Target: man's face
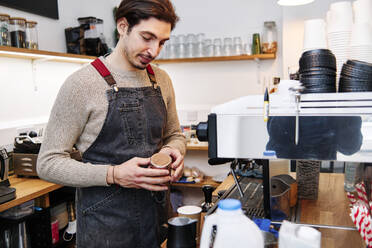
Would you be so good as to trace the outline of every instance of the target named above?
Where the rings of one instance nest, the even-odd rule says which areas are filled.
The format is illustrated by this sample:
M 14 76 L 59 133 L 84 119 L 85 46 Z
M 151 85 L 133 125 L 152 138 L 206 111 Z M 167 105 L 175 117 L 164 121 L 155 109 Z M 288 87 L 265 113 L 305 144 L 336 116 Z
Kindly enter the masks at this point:
M 119 42 L 121 42 L 120 46 L 128 63 L 130 67 L 138 69 L 145 69 L 150 62 L 156 58 L 163 46 L 165 42 L 169 39 L 171 30 L 171 24 L 154 18 L 151 18 L 147 20 L 143 20 L 138 24 L 132 27 L 132 28 L 128 33 L 128 24 L 120 26 L 120 22 L 126 23 L 125 19 L 119 21 L 118 28 L 121 37 Z

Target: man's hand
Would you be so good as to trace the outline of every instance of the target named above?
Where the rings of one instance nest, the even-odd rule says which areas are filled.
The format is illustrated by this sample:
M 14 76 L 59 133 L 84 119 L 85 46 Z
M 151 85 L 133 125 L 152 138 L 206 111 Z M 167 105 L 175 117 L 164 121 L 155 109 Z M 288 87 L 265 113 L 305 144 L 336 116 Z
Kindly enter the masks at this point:
M 181 177 L 183 173 L 184 165 L 184 158 L 179 151 L 179 150 L 169 147 L 164 147 L 158 152 L 163 153 L 170 155 L 172 158 L 171 171 L 172 169 L 171 177 L 171 181 L 174 182 L 178 181 Z
M 110 167 L 111 172 L 112 173 L 108 172 L 107 180 L 110 184 L 110 173 L 115 180 L 111 183 L 115 183 L 123 187 L 130 188 L 141 188 L 146 189 L 152 191 L 163 191 L 169 189 L 164 185 L 171 180 L 168 170 L 164 169 L 160 169 L 144 168 L 144 166 L 148 166 L 150 163 L 150 158 L 142 158 L 136 157 L 127 161 L 120 165 Z

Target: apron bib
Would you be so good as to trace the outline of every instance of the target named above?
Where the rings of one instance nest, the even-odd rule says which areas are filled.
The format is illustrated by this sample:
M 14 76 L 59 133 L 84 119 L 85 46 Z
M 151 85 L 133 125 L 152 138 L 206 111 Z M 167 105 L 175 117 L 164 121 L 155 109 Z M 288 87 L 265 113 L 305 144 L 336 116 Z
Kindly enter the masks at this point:
M 166 109 L 160 89 L 157 85 L 151 66 L 146 68 L 153 87 L 125 88 L 118 88 L 114 79 L 109 71 L 100 60 L 96 59 L 92 64 L 113 89 L 107 91 L 108 105 L 108 112 L 101 131 L 94 142 L 83 154 L 83 162 L 89 162 L 93 164 L 109 164 L 115 166 L 123 163 L 134 157 L 149 157 L 160 149 L 162 145 L 162 138 L 166 122 Z M 158 240 L 158 222 L 157 205 L 153 192 L 142 189 L 123 188 L 117 185 L 106 187 L 95 187 L 77 188 L 77 248 L 108 247 L 119 248 L 144 248 L 159 247 Z

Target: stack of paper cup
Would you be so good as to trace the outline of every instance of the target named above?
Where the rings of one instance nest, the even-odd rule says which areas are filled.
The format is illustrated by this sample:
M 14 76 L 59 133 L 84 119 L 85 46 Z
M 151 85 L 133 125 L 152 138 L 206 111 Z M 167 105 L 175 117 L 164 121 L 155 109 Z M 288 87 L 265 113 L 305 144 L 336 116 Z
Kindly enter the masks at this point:
M 372 0 L 355 0 L 352 5 L 353 9 L 354 17 L 354 22 L 355 24 L 360 23 L 367 23 L 372 24 L 372 15 L 371 17 L 372 11 Z
M 354 21 L 354 25 L 352 27 L 351 39 L 350 44 L 350 54 L 349 58 L 366 62 L 372 63 L 372 25 L 371 27 L 372 19 L 372 0 L 358 0 L 353 2 Z
M 370 24 L 368 23 L 357 23 L 353 25 L 351 38 L 350 45 L 350 54 L 349 58 L 370 63 L 372 63 L 372 29 Z
M 304 24 L 304 37 L 303 48 L 303 52 L 311 50 L 320 49 L 327 49 L 326 27 L 326 22 L 322 19 L 309 19 L 311 20 L 306 20 Z
M 343 65 L 349 57 L 349 45 L 350 41 L 353 22 L 353 14 L 351 2 L 347 1 L 340 2 L 336 2 L 331 4 L 329 13 L 327 13 L 327 29 L 328 43 L 328 47 L 333 53 L 336 57 L 337 65 L 337 83 Z

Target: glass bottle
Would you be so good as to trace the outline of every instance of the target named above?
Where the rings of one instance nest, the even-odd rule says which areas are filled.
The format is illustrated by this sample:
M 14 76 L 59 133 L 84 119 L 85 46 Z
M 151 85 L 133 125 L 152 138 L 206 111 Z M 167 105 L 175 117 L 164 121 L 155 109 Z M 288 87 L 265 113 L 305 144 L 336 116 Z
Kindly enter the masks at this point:
M 10 46 L 11 43 L 10 42 L 9 23 L 9 20 L 10 16 L 6 14 L 0 14 L 0 46 Z
M 260 34 L 256 33 L 253 34 L 252 43 L 252 54 L 261 54 L 261 47 Z
M 349 162 L 345 162 L 345 173 L 344 186 L 344 190 L 348 192 L 352 192 L 355 191 L 355 185 L 360 182 L 361 182 L 362 178 L 363 171 L 363 167 L 361 163 Z
M 9 20 L 10 25 L 9 26 L 11 41 L 11 46 L 21 48 L 26 48 L 26 31 L 25 33 L 26 27 L 26 19 L 17 17 L 13 17 L 9 18 Z
M 262 53 L 276 53 L 277 49 L 277 34 L 276 23 L 273 21 L 266 21 L 268 22 L 264 22 L 264 30 L 262 40 Z
M 38 39 L 37 26 L 37 22 L 33 21 L 26 21 L 26 48 L 30 49 L 34 49 L 37 50 L 38 48 Z

